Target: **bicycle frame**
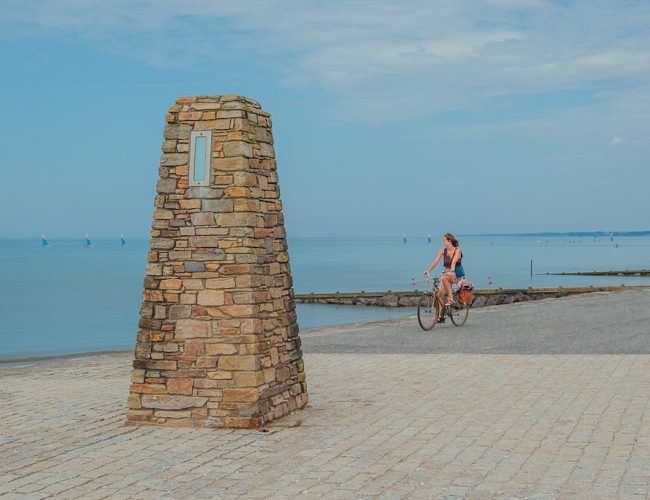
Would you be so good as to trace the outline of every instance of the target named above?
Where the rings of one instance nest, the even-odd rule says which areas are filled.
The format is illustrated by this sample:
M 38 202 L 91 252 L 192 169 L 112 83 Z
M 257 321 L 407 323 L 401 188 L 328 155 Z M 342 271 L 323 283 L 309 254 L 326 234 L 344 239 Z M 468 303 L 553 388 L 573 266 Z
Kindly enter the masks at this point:
M 446 305 L 440 286 L 440 278 L 436 277 L 432 277 L 426 272 L 426 283 L 432 283 L 430 292 L 425 292 L 426 295 L 431 294 L 432 300 L 431 305 L 436 303 L 436 314 L 449 317 L 455 326 L 462 326 L 466 321 L 469 309 L 469 306 L 460 303 L 458 295 L 458 290 L 452 286 L 452 291 L 454 302 L 452 305 Z M 423 324 L 420 318 L 420 305 L 418 305 L 418 320 L 422 329 L 429 330 L 435 326 L 435 322 L 429 326 Z

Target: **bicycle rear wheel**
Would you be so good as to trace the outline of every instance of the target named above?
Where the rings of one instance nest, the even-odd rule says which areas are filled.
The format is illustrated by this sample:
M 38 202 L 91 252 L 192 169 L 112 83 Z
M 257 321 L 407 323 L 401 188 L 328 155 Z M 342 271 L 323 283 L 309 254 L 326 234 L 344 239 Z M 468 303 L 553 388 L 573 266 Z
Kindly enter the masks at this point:
M 463 326 L 468 318 L 469 311 L 470 305 L 457 304 L 459 305 L 450 306 L 448 313 L 450 317 L 453 324 L 457 327 Z
M 428 331 L 432 330 L 436 324 L 439 312 L 439 304 L 433 293 L 424 293 L 419 300 L 417 312 L 418 323 L 423 330 Z

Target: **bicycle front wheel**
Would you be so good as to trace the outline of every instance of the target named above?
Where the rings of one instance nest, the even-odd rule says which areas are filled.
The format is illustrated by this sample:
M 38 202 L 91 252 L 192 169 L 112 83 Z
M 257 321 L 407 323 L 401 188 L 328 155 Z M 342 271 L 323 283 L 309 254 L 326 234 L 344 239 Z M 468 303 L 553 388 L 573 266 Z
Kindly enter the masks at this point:
M 453 306 L 449 312 L 450 317 L 453 324 L 457 327 L 459 327 L 464 325 L 468 317 L 470 306 L 460 304 L 456 306 Z
M 418 304 L 417 314 L 418 322 L 422 329 L 426 331 L 429 331 L 433 329 L 437 321 L 439 310 L 439 303 L 435 298 L 434 294 L 430 293 L 424 293 L 421 297 Z

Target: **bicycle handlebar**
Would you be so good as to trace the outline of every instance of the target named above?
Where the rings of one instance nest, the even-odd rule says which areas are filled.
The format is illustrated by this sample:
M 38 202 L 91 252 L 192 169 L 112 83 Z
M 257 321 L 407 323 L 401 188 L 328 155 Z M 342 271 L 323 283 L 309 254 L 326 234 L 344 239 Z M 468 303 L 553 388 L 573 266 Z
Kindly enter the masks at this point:
M 433 277 L 433 279 L 428 271 L 427 271 L 423 274 L 425 274 L 427 283 L 431 282 L 432 278 L 435 284 L 438 284 L 440 280 L 439 279 L 438 277 Z

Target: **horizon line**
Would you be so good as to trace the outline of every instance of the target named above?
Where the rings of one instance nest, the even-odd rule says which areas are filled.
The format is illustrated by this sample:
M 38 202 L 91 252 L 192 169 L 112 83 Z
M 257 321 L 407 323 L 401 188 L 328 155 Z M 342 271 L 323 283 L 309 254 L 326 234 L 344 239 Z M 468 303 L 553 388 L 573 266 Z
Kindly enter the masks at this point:
M 650 229 L 642 230 L 582 230 L 558 231 L 514 232 L 492 232 L 470 233 L 457 233 L 461 237 L 486 236 L 496 237 L 503 236 L 608 236 L 612 235 L 617 236 L 650 235 Z M 392 234 L 355 236 L 335 234 L 315 235 L 311 234 L 293 235 L 286 236 L 290 239 L 293 238 L 391 238 L 402 239 L 405 233 L 390 235 Z M 0 236 L 0 240 L 41 240 L 40 232 L 38 235 L 30 236 L 6 235 Z M 57 239 L 65 240 L 84 239 L 84 235 L 48 235 L 45 233 L 48 240 Z M 122 235 L 111 235 L 102 234 L 95 236 L 90 235 L 90 239 L 107 240 L 114 239 L 119 240 Z M 406 233 L 407 238 L 416 238 L 421 236 L 425 238 L 433 232 L 427 233 Z M 129 236 L 125 235 L 125 239 L 147 239 L 151 236 L 142 234 L 137 234 Z

